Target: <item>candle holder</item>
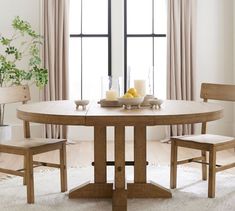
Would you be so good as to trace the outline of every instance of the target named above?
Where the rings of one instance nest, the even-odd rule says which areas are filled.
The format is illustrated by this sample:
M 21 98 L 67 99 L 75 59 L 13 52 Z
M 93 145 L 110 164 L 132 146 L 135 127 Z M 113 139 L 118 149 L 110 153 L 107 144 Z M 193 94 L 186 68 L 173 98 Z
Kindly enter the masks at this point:
M 131 67 L 129 66 L 128 65 L 127 76 L 127 90 L 130 88 L 134 87 L 141 96 L 149 95 L 154 96 L 154 68 L 152 67 L 147 68 L 147 71 L 141 74 L 140 73 L 136 73 L 136 71 L 133 71 Z
M 101 79 L 101 99 L 111 100 L 117 100 L 118 96 L 119 98 L 122 93 L 123 93 L 122 82 L 121 77 L 116 78 L 111 76 L 103 76 Z

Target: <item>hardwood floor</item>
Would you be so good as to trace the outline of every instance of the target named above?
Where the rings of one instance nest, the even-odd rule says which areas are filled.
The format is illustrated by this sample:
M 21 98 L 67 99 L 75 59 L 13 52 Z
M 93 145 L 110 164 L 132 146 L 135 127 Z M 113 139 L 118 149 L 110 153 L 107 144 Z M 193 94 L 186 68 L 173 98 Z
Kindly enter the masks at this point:
M 93 141 L 79 141 L 72 144 L 67 144 L 67 157 L 68 167 L 85 166 L 89 166 L 93 160 L 94 155 L 93 150 Z M 147 141 L 147 158 L 150 164 L 169 165 L 170 159 L 170 144 L 162 143 L 158 141 Z M 23 159 L 21 156 L 17 156 L 5 154 L 0 154 L 0 167 L 7 167 L 11 166 L 12 169 L 19 169 L 23 167 Z M 217 163 L 220 164 L 230 163 L 234 162 L 235 158 L 235 153 L 233 149 L 224 151 L 218 153 Z M 59 162 L 59 151 L 52 152 L 41 154 L 34 157 L 34 160 L 46 161 L 51 162 Z M 183 159 L 191 157 L 199 156 L 201 152 L 190 149 L 179 148 L 179 159 Z M 133 160 L 133 141 L 126 141 L 126 160 Z M 107 156 L 108 160 L 113 160 L 114 150 L 114 145 L 112 141 L 108 141 L 107 148 Z M 193 164 L 187 164 L 185 165 L 197 168 L 201 168 L 201 165 L 192 163 Z M 235 168 L 226 171 L 235 174 Z M 0 174 L 0 179 L 6 176 L 5 174 Z M 42 167 L 34 169 L 37 171 Z

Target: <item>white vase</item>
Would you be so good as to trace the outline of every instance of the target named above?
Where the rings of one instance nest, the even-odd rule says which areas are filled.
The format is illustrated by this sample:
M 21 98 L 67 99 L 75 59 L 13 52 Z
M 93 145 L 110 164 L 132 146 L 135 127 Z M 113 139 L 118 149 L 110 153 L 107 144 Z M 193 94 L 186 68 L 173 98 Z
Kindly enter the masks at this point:
M 12 136 L 12 131 L 11 126 L 7 125 L 1 125 L 0 128 L 0 143 L 10 140 Z

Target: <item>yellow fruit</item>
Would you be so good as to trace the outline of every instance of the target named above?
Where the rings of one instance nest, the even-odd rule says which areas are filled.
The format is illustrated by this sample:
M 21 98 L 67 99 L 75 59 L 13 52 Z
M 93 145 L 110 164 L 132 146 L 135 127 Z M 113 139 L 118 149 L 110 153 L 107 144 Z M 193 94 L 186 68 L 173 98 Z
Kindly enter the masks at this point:
M 128 93 L 124 93 L 126 94 L 122 97 L 125 98 L 133 98 L 133 95 L 127 92 Z
M 139 98 L 141 96 L 137 93 L 132 96 L 135 98 Z
M 129 88 L 127 92 L 133 95 L 133 96 L 137 95 L 137 90 L 134 88 L 130 88 L 130 90 Z

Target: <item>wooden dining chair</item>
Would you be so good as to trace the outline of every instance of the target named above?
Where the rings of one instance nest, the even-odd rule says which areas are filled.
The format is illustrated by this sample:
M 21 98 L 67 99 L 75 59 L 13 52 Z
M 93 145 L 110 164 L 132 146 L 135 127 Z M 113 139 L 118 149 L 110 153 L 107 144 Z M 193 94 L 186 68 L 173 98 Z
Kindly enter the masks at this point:
M 176 188 L 177 178 L 177 165 L 185 164 L 191 162 L 202 163 L 202 179 L 207 181 L 207 165 L 209 165 L 208 191 L 208 198 L 215 198 L 215 191 L 216 173 L 230 168 L 235 167 L 235 163 L 224 165 L 216 165 L 216 153 L 223 150 L 235 148 L 235 141 L 234 137 L 231 137 L 219 135 L 206 134 L 207 123 L 203 121 L 200 135 L 192 135 L 176 137 L 171 138 L 171 146 L 170 185 L 172 189 Z M 213 100 L 230 101 L 235 102 L 235 85 L 229 85 L 215 84 L 203 83 L 201 86 L 201 92 L 200 96 L 205 103 L 209 99 Z M 178 147 L 182 147 L 194 149 L 201 150 L 201 156 L 179 161 L 177 159 L 177 155 Z M 207 156 L 206 152 L 209 152 L 209 162 L 207 162 Z
M 58 168 L 60 169 L 61 183 L 61 192 L 67 191 L 67 182 L 66 159 L 66 140 L 58 139 L 50 139 L 34 138 L 30 138 L 30 128 L 28 122 L 24 122 L 24 134 L 26 138 L 8 141 L 1 140 L 0 147 L 0 152 L 5 153 L 11 154 L 20 155 L 24 156 L 24 169 L 15 170 L 0 168 L 0 172 L 13 175 L 20 176 L 24 178 L 24 183 L 27 187 L 27 203 L 34 203 L 34 185 L 33 168 L 40 166 L 44 166 Z M 0 88 L 0 104 L 6 104 L 20 102 L 25 103 L 30 100 L 30 95 L 28 86 L 17 86 L 13 87 L 5 88 Z M 33 156 L 42 153 L 48 152 L 54 150 L 59 150 L 60 160 L 59 164 L 50 163 L 35 161 L 33 160 Z

